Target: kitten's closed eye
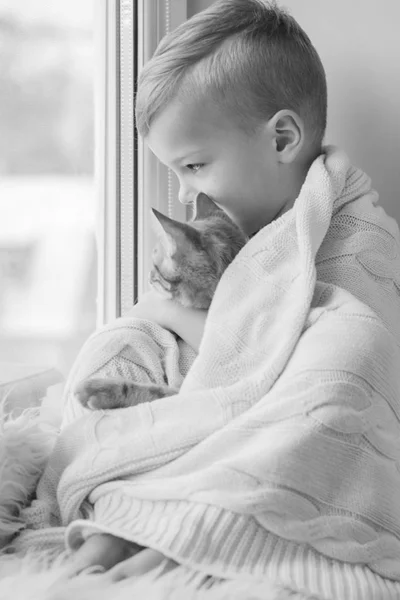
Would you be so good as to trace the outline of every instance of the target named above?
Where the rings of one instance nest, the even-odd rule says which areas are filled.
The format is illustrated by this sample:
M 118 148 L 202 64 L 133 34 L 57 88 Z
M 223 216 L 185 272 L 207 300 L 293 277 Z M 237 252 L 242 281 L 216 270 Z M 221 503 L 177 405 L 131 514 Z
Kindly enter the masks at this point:
M 149 282 L 152 287 L 157 291 L 167 298 L 172 299 L 175 291 L 181 284 L 182 281 L 180 276 L 170 277 L 166 277 L 155 264 L 150 272 L 149 277 Z

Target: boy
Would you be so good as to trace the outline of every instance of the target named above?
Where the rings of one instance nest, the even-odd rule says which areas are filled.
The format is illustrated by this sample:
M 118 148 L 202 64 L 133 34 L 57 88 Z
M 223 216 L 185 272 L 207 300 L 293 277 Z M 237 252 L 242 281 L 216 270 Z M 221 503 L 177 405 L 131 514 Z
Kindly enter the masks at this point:
M 293 206 L 312 162 L 321 152 L 327 117 L 327 91 L 324 69 L 317 53 L 306 34 L 293 19 L 278 8 L 262 1 L 244 2 L 227 0 L 218 2 L 189 21 L 161 42 L 154 57 L 145 67 L 140 77 L 136 105 L 138 130 L 156 156 L 177 175 L 180 185 L 179 200 L 183 203 L 192 203 L 199 192 L 204 192 L 225 210 L 250 236 Z M 172 330 L 198 351 L 205 318 L 204 312 L 186 309 L 162 299 L 151 291 L 130 311 L 132 316 L 147 317 Z
M 136 105 L 138 130 L 156 156 L 177 175 L 180 185 L 179 200 L 184 203 L 193 202 L 199 192 L 205 192 L 232 217 L 250 237 L 295 208 L 305 182 L 317 197 L 320 190 L 310 168 L 316 160 L 335 163 L 336 151 L 322 146 L 326 123 L 327 95 L 325 76 L 321 62 L 308 37 L 294 20 L 277 7 L 260 0 L 218 0 L 207 10 L 194 17 L 164 39 L 140 76 Z M 348 291 L 374 311 L 399 342 L 400 301 L 397 287 L 384 281 L 399 282 L 399 260 L 390 276 L 373 264 L 387 264 L 385 241 L 370 249 L 375 258 L 368 257 L 368 236 L 379 235 L 378 217 L 374 218 L 377 227 L 360 233 L 366 241 L 367 250 L 357 255 L 353 247 L 345 248 L 345 235 L 336 239 L 334 229 L 329 230 L 318 256 L 318 279 Z M 162 560 L 162 554 L 132 546 L 128 550 L 123 544 L 110 562 L 110 549 L 119 545 L 112 536 L 93 536 L 75 553 L 74 566 L 99 564 L 107 568 L 122 560 L 109 574 L 116 579 L 145 572 Z M 195 349 L 199 350 L 207 314 L 203 311 L 184 308 L 150 291 L 132 308 L 130 316 L 152 320 L 177 334 Z M 365 176 L 349 168 L 345 183 L 335 198 L 336 212 L 358 196 L 351 191 L 361 179 L 364 183 L 363 193 L 374 195 Z M 397 227 L 391 221 L 387 227 L 394 248 L 400 249 Z M 350 233 L 354 222 L 363 220 L 348 213 L 347 218 Z M 137 556 L 124 561 L 127 552 Z M 367 285 L 364 278 L 367 270 L 370 278 Z M 336 182 L 332 176 L 331 189 L 335 189 Z M 320 308 L 324 309 L 321 295 Z

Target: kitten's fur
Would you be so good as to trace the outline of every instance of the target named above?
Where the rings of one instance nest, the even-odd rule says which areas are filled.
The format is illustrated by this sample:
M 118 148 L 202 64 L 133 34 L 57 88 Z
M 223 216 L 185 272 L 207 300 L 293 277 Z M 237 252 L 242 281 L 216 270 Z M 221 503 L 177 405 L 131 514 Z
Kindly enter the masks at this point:
M 153 265 L 150 275 L 150 283 L 155 290 L 187 307 L 208 309 L 218 283 L 224 271 L 247 241 L 246 236 L 224 211 L 217 206 L 209 197 L 202 193 L 196 198 L 196 212 L 194 218 L 188 223 L 182 223 L 174 220 L 153 209 L 155 227 L 157 231 L 158 241 L 152 253 Z M 121 378 L 91 378 L 80 383 L 74 391 L 82 405 L 92 409 L 104 409 L 131 406 L 175 394 L 178 390 L 167 386 L 134 383 Z

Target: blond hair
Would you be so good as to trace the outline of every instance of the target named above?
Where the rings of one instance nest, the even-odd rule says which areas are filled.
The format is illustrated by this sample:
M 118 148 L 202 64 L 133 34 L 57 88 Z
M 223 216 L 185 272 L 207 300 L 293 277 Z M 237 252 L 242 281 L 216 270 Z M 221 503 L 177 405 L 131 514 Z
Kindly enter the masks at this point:
M 155 53 L 145 66 L 140 74 L 136 99 L 136 123 L 139 134 L 145 137 L 148 133 L 153 119 L 176 97 L 212 98 L 235 118 L 238 124 L 246 130 L 253 130 L 262 122 L 269 119 L 281 109 L 288 109 L 297 112 L 304 121 L 306 130 L 317 145 L 321 145 L 326 126 L 327 104 L 327 94 L 325 72 L 320 59 L 309 38 L 293 17 L 273 3 L 262 0 L 218 0 L 207 9 L 197 14 L 162 39 Z

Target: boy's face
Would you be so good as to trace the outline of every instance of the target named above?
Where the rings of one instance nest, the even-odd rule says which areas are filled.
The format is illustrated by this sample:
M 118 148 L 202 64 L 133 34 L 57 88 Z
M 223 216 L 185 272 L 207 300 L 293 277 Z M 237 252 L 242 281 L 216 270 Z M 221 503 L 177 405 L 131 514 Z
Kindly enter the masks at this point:
M 192 203 L 199 192 L 205 193 L 232 217 L 248 236 L 273 220 L 285 205 L 280 179 L 282 175 L 277 156 L 275 139 L 267 124 L 261 126 L 258 132 L 249 135 L 240 129 L 231 117 L 225 113 L 212 102 L 179 102 L 174 100 L 155 119 L 146 140 L 150 148 L 160 161 L 170 168 L 178 176 L 180 187 L 179 200 L 183 203 Z

